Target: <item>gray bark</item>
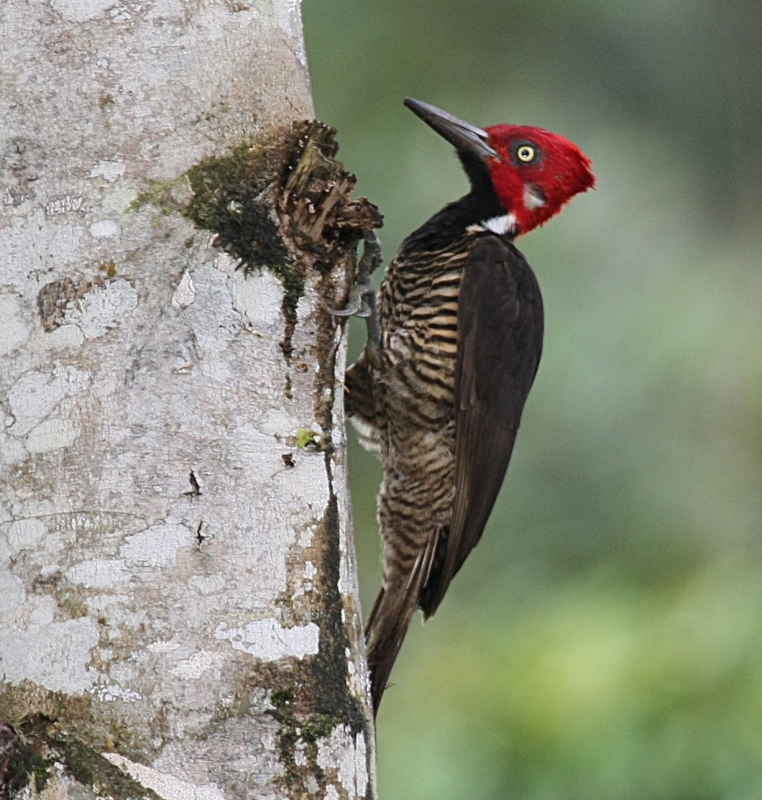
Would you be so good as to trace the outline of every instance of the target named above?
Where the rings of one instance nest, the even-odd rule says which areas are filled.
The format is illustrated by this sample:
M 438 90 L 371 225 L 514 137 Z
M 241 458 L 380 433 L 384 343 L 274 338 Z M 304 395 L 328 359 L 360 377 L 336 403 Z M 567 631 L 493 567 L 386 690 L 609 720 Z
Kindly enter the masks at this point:
M 347 491 L 340 379 L 344 363 L 344 329 L 323 311 L 327 299 L 338 304 L 347 291 L 357 233 L 323 259 L 301 247 L 310 235 L 317 242 L 330 213 L 293 240 L 299 204 L 297 188 L 279 191 L 279 169 L 305 139 L 289 139 L 291 123 L 312 116 L 298 0 L 4 0 L 0 5 L 0 721 L 0 795 L 60 797 L 265 798 L 369 798 L 373 796 L 373 726 L 369 710 Z M 265 142 L 287 143 L 253 164 L 268 177 L 261 198 L 265 226 L 287 242 L 279 271 L 253 256 L 208 222 L 220 208 L 188 210 L 209 175 L 235 193 L 238 181 L 218 169 Z M 241 214 L 236 202 L 225 199 L 223 213 Z

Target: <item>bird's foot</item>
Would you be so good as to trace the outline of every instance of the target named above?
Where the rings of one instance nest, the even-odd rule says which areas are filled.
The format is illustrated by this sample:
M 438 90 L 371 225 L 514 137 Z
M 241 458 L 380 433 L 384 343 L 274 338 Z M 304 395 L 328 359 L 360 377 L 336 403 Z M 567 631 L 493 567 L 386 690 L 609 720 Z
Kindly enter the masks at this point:
M 352 287 L 347 304 L 343 309 L 328 309 L 328 313 L 333 316 L 342 317 L 347 317 L 356 316 L 362 318 L 367 318 L 374 312 L 376 289 L 370 281 L 361 283 L 357 283 Z
M 372 273 L 383 261 L 381 245 L 374 230 L 366 232 L 364 239 L 363 254 L 359 262 L 356 277 L 356 281 L 350 292 L 349 301 L 344 309 L 327 309 L 332 316 L 344 317 L 357 316 L 366 320 L 368 340 L 365 346 L 372 363 L 376 360 L 381 337 L 380 328 L 376 306 L 376 290 L 369 277 Z
M 375 305 L 375 299 L 376 291 L 370 280 L 370 275 L 383 262 L 381 246 L 375 231 L 371 230 L 366 232 L 364 237 L 363 254 L 358 264 L 355 283 L 352 287 L 347 305 L 342 309 L 327 309 L 330 314 L 343 317 L 356 316 L 364 318 L 369 317 L 373 312 Z

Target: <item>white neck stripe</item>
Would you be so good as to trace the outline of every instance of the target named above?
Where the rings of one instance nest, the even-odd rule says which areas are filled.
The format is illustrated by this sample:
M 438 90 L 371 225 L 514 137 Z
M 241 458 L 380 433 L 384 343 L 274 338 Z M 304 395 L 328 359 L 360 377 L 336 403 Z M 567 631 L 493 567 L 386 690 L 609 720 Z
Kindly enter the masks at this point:
M 482 222 L 481 227 L 494 233 L 499 235 L 503 235 L 515 232 L 516 226 L 516 217 L 511 213 L 491 218 Z

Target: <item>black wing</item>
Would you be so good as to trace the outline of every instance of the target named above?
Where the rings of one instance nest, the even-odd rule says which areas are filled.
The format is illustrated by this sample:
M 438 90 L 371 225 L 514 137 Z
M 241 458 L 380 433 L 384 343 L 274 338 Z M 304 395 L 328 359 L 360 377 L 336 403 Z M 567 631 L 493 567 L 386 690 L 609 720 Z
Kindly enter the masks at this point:
M 455 389 L 456 438 L 455 453 L 455 495 L 449 532 L 440 544 L 446 551 L 438 556 L 420 603 L 426 617 L 433 614 L 445 594 L 450 582 L 481 537 L 506 473 L 524 405 L 539 364 L 543 335 L 543 312 L 541 295 L 535 276 L 521 254 L 503 238 L 487 235 L 476 243 L 464 269 L 459 292 L 458 309 L 458 344 Z

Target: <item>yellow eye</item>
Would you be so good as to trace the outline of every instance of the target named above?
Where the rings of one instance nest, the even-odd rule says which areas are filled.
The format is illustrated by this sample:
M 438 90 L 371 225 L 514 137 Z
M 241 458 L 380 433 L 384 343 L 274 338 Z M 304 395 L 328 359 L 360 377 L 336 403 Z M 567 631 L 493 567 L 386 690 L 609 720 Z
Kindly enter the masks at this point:
M 535 148 L 529 145 L 522 145 L 517 149 L 516 153 L 518 160 L 524 163 L 528 163 L 534 160 L 536 156 Z

